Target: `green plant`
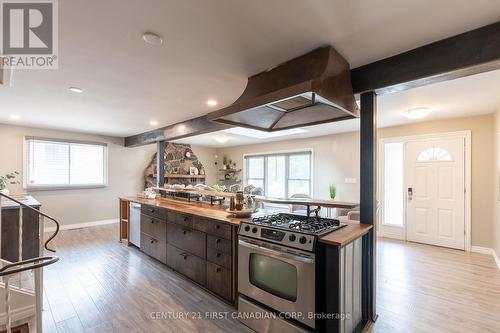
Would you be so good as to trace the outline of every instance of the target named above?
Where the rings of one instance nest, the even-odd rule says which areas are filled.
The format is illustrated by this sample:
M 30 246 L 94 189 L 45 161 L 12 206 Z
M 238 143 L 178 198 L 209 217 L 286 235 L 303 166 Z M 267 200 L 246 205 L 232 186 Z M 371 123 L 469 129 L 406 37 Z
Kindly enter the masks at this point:
M 20 181 L 16 179 L 19 174 L 19 172 L 17 171 L 16 171 L 3 175 L 0 176 L 0 190 L 2 190 L 6 188 L 8 184 L 14 185 L 15 184 L 20 184 Z
M 223 158 L 223 165 L 227 165 L 228 164 L 228 160 L 227 156 L 224 155 Z
M 330 185 L 329 187 L 330 197 L 332 200 L 335 199 L 337 192 L 336 186 L 334 185 Z
M 216 184 L 211 186 L 213 190 L 220 192 L 224 192 L 226 190 L 226 186 L 224 185 L 218 184 Z

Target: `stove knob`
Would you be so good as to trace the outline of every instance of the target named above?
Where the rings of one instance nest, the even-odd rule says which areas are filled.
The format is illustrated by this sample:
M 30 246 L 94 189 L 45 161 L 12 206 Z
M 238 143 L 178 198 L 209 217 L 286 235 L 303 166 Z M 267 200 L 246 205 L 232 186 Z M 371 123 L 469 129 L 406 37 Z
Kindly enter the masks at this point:
M 299 239 L 299 241 L 301 244 L 305 244 L 307 240 L 305 236 L 301 236 Z
M 257 227 L 253 227 L 252 230 L 253 233 L 257 233 L 258 230 Z
M 296 240 L 296 236 L 293 234 L 292 233 L 289 237 L 289 241 L 294 242 Z
M 250 230 L 250 226 L 246 225 L 248 226 L 245 226 L 244 230 L 247 232 L 251 231 Z

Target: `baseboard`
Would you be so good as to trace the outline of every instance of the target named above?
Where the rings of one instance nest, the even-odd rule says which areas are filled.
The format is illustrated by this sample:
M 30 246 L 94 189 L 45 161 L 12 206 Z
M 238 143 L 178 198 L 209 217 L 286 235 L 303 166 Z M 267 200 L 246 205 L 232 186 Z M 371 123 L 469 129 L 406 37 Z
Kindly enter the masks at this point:
M 499 270 L 500 270 L 500 260 L 497 254 L 494 249 L 485 247 L 477 246 L 472 246 L 471 248 L 471 252 L 479 253 L 481 254 L 492 255 Z
M 119 223 L 119 219 L 107 219 L 109 220 L 104 220 L 81 223 L 73 224 L 62 225 L 60 226 L 60 230 L 67 230 L 85 228 L 110 224 Z M 52 227 L 48 227 L 44 228 L 45 233 L 46 232 L 51 232 L 55 231 L 56 228 L 51 226 Z

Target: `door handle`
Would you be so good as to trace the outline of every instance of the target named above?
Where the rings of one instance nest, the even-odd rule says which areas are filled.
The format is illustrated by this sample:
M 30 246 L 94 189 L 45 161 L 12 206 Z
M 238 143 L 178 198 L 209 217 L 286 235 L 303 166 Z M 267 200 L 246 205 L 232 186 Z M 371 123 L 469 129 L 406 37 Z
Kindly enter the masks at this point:
M 408 200 L 411 201 L 412 201 L 413 194 L 413 190 L 410 186 L 408 189 Z

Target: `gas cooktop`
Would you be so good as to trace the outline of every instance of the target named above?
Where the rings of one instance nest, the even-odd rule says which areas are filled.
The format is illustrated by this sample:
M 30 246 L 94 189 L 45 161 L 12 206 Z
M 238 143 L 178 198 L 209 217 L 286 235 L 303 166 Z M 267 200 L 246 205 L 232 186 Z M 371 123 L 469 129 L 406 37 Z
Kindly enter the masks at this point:
M 340 223 L 339 220 L 335 219 L 316 217 L 309 217 L 301 215 L 288 214 L 284 213 L 278 213 L 254 218 L 251 223 L 262 225 L 275 227 L 281 229 L 287 229 L 303 233 L 319 235 L 323 235 L 345 226 L 345 224 Z
M 312 217 L 283 213 L 275 214 L 255 218 L 250 222 L 241 222 L 239 230 L 239 235 L 262 240 L 310 251 L 314 250 L 317 239 L 321 236 L 327 234 L 347 225 L 336 219 L 316 217 Z

